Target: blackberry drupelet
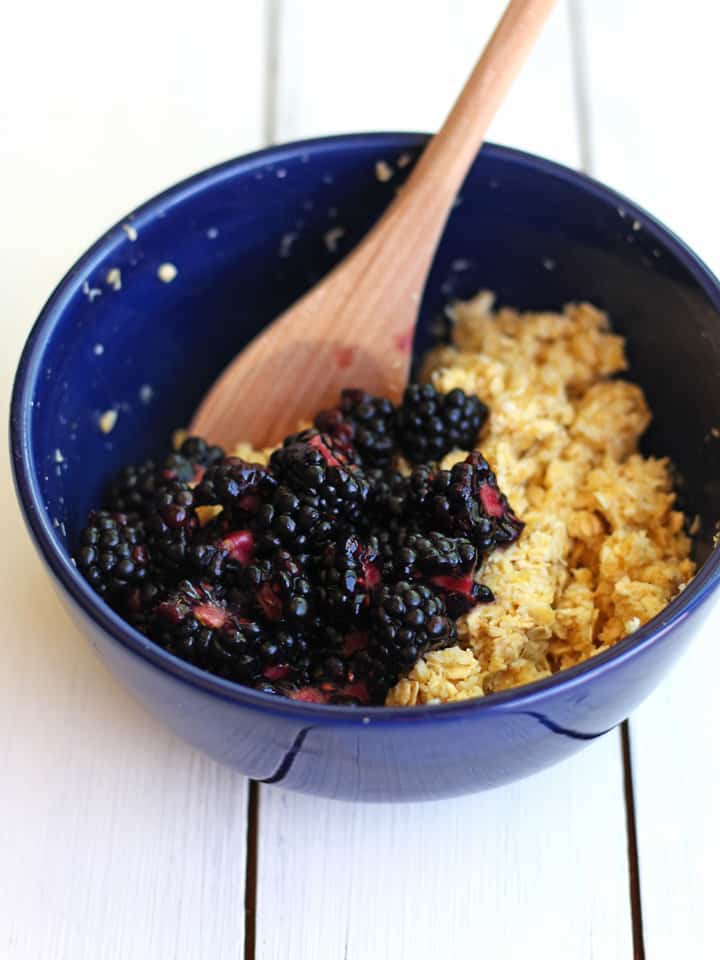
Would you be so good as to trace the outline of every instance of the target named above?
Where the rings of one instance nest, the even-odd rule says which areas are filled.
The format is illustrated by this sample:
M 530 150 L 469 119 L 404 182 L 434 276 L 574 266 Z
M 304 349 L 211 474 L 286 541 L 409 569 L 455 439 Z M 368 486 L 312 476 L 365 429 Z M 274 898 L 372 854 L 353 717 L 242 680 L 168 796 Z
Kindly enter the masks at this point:
M 455 623 L 448 617 L 444 601 L 427 585 L 415 582 L 401 581 L 393 585 L 381 588 L 373 598 L 370 610 L 370 620 L 368 654 L 385 665 L 387 678 L 394 682 L 401 672 L 411 669 L 419 657 L 428 651 L 450 645 L 456 640 Z
M 80 549 L 77 556 L 78 567 L 95 591 L 112 603 L 122 602 L 131 588 L 140 586 L 150 578 L 150 558 L 145 540 L 145 532 L 142 525 L 135 517 L 104 511 L 97 511 L 90 514 L 88 525 L 82 533 Z
M 318 430 L 330 436 L 341 450 L 355 451 L 361 463 L 371 466 L 387 467 L 390 463 L 394 448 L 393 424 L 395 408 L 387 398 L 374 396 L 360 389 L 343 389 L 338 407 L 319 413 L 315 418 L 314 423 Z
M 468 395 L 457 387 L 446 394 L 439 393 L 431 384 L 411 384 L 405 390 L 403 401 L 396 414 L 395 427 L 398 443 L 406 457 L 413 463 L 438 461 L 453 449 L 470 450 L 475 447 L 479 432 L 488 417 L 488 407 L 477 397 Z

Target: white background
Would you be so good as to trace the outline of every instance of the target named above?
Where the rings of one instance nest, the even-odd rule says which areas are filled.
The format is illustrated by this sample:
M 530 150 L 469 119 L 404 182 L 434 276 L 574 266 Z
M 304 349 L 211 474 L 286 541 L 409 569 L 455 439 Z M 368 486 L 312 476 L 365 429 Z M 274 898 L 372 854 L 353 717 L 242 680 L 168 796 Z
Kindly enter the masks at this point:
M 3 448 L 0 697 L 0 957 L 21 960 L 239 959 L 266 958 L 374 960 L 465 956 L 498 958 L 702 960 L 720 955 L 712 894 L 720 854 L 718 720 L 712 664 L 718 621 L 710 622 L 676 672 L 630 720 L 625 764 L 618 730 L 563 765 L 494 793 L 438 804 L 378 808 L 340 804 L 260 788 L 252 828 L 257 831 L 256 885 L 246 900 L 247 782 L 194 752 L 150 719 L 107 676 L 65 618 L 20 523 Z M 6 13 L 0 38 L 0 307 L 3 418 L 16 360 L 32 320 L 59 276 L 101 231 L 147 197 L 190 172 L 268 142 L 355 129 L 435 129 L 502 9 L 500 0 L 204 0 L 126 0 L 123 5 L 27 0 Z M 709 0 L 563 0 L 492 130 L 492 138 L 583 167 L 634 198 L 668 223 L 716 268 L 720 268 L 717 105 L 719 12 Z M 635 794 L 638 857 L 629 856 L 627 785 Z

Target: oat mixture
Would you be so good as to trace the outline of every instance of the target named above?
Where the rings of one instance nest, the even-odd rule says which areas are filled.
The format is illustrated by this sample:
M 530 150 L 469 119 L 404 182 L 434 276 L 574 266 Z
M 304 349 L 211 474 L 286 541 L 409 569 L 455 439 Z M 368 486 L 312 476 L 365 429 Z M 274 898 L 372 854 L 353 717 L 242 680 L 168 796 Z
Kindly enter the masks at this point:
M 481 570 L 481 580 L 495 592 L 495 603 L 477 606 L 458 622 L 459 645 L 426 654 L 389 692 L 386 705 L 401 706 L 462 700 L 536 680 L 602 652 L 655 616 L 695 573 L 683 514 L 674 508 L 669 460 L 643 457 L 637 451 L 638 441 L 652 418 L 640 387 L 611 375 L 627 370 L 623 338 L 611 332 L 607 316 L 587 303 L 566 306 L 563 313 L 520 313 L 511 309 L 493 310 L 493 296 L 483 291 L 471 301 L 455 304 L 452 345 L 436 348 L 426 358 L 421 376 L 443 392 L 458 387 L 485 400 L 492 414 L 478 443 L 518 515 L 526 522 L 523 534 L 515 544 L 491 554 Z M 445 457 L 444 468 L 466 456 L 460 452 Z

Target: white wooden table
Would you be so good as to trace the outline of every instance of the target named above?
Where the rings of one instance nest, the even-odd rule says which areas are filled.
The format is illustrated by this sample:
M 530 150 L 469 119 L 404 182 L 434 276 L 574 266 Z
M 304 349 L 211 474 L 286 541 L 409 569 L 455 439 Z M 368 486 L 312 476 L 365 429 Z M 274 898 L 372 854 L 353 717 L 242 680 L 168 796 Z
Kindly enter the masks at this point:
M 64 616 L 21 525 L 5 464 L 2 477 L 2 654 L 0 658 L 0 957 L 21 960 L 88 960 L 272 958 L 351 960 L 452 957 L 693 960 L 720 957 L 713 890 L 720 853 L 720 725 L 714 672 L 706 667 L 720 621 L 711 621 L 681 665 L 622 731 L 611 733 L 563 765 L 494 793 L 428 805 L 369 807 L 324 801 L 256 787 L 181 743 L 150 718 L 108 677 Z M 5 15 L 0 56 L 0 321 L 6 346 L 0 355 L 3 411 L 20 346 L 44 298 L 68 265 L 102 230 L 141 200 L 195 170 L 271 141 L 357 129 L 435 129 L 501 10 L 501 0 L 350 0 L 130 1 L 112 8 L 81 0 L 52 5 L 30 1 Z M 720 269 L 717 108 L 719 11 L 709 0 L 564 0 L 491 133 L 493 138 L 584 168 L 648 206 Z

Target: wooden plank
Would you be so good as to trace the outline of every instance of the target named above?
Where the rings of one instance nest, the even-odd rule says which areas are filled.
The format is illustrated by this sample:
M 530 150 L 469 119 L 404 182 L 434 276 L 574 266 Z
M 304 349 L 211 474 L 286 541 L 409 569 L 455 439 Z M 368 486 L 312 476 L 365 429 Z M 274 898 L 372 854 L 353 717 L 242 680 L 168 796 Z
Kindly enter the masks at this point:
M 328 0 L 285 0 L 281 6 L 275 134 L 277 140 L 357 130 L 434 130 L 439 126 L 505 6 L 504 0 L 451 0 L 441 5 L 371 0 L 351 7 Z M 561 2 L 492 127 L 488 138 L 541 153 L 574 165 L 579 159 L 567 5 Z
M 716 188 L 720 130 L 708 119 L 714 115 L 717 87 L 716 40 L 720 26 L 720 10 L 699 0 L 687 0 L 679 17 L 676 5 L 645 0 L 607 0 L 602 4 L 582 0 L 581 12 L 593 173 L 646 206 L 691 243 L 716 271 L 720 268 L 720 244 L 717 238 L 720 197 Z M 678 957 L 709 958 L 719 955 L 712 893 L 720 850 L 720 827 L 716 818 L 720 797 L 720 724 L 713 671 L 708 668 L 720 626 L 720 611 L 716 606 L 684 660 L 660 688 L 631 718 L 630 734 L 645 948 L 652 960 L 674 960 Z
M 264 960 L 287 958 L 289 944 L 296 960 L 366 960 L 416 960 L 479 955 L 524 960 L 529 956 L 568 958 L 631 958 L 632 952 L 625 858 L 625 822 L 618 776 L 617 738 L 613 733 L 563 764 L 525 781 L 485 794 L 440 803 L 385 806 L 354 805 L 303 797 L 267 787 L 262 790 L 256 957 Z
M 439 803 L 371 807 L 302 797 L 261 787 L 258 863 L 257 958 L 269 960 L 291 955 L 299 960 L 453 957 L 481 953 L 509 960 L 539 954 L 562 958 L 630 958 L 633 951 L 620 738 L 613 733 L 568 762 L 521 783 L 483 795 Z M 278 140 L 351 129 L 432 129 L 437 125 L 502 8 L 502 2 L 474 4 L 453 0 L 439 7 L 405 2 L 384 5 L 372 0 L 354 9 L 324 1 L 284 0 L 282 13 L 275 136 Z M 494 137 L 574 164 L 580 156 L 567 5 L 562 4 L 495 127 Z
M 3 670 L 0 685 L 0 756 L 3 769 L 0 826 L 0 955 L 16 960 L 84 960 L 168 957 L 192 960 L 199 957 L 235 958 L 243 954 L 247 781 L 190 749 L 143 712 L 100 667 L 63 615 L 37 562 L 20 551 L 15 570 L 16 619 L 3 634 Z
M 61 611 L 49 581 L 28 540 L 14 501 L 3 443 L 0 494 L 4 536 L 0 559 L 0 595 L 4 614 L 0 698 L 0 955 L 16 960 L 172 957 L 181 960 L 237 958 L 243 951 L 247 783 L 243 778 L 192 751 L 142 712 L 110 679 Z M 35 314 L 59 277 L 103 229 L 162 187 L 203 167 L 261 144 L 265 120 L 266 3 L 260 0 L 238 4 L 208 0 L 201 9 L 187 1 L 129 2 L 107 13 L 87 0 L 69 0 L 61 6 L 33 3 L 18 6 L 4 31 L 0 83 L 8 95 L 0 98 L 0 132 L 3 167 L 0 195 L 5 227 L 0 236 L 0 259 L 7 279 L 0 287 L 3 345 L 0 355 L 0 415 L 6 423 L 10 381 L 19 350 Z

